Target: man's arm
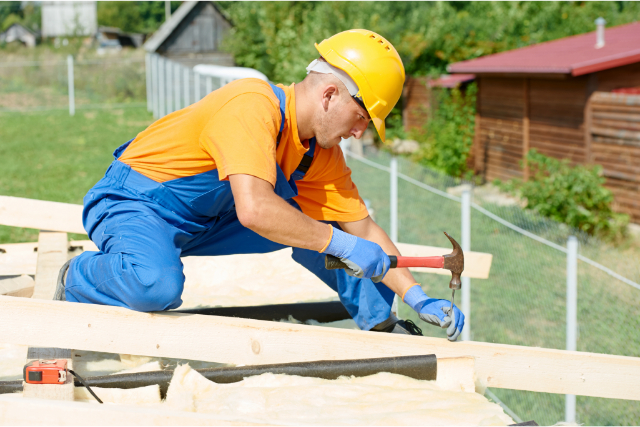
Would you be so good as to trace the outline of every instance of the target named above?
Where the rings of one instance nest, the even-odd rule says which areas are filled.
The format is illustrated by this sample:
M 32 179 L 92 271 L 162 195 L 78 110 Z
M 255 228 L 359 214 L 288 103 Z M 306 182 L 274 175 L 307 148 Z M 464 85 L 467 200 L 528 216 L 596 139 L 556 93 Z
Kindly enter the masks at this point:
M 238 218 L 241 224 L 269 240 L 289 246 L 319 251 L 326 246 L 331 234 L 330 226 L 314 220 L 305 215 L 290 205 L 274 193 L 274 189 L 270 183 L 254 176 L 242 174 L 229 175 L 230 183 L 236 206 Z
M 399 256 L 400 252 L 382 228 L 374 222 L 370 216 L 359 221 L 349 222 L 339 222 L 340 227 L 345 231 L 356 236 L 376 243 L 385 251 L 387 255 L 394 255 Z M 405 294 L 406 291 L 417 282 L 407 268 L 396 268 L 390 270 L 383 279 L 383 283 L 401 297 Z
M 330 226 L 310 218 L 291 206 L 275 193 L 270 183 L 254 176 L 241 174 L 236 174 L 229 177 L 235 201 L 238 218 L 242 225 L 254 231 L 265 238 L 285 245 L 318 251 L 327 245 L 331 233 Z M 389 255 L 400 255 L 398 250 L 387 235 L 369 216 L 368 217 L 362 220 L 353 222 L 341 222 L 340 225 L 345 232 L 376 243 Z M 400 296 L 416 282 L 407 268 L 389 270 L 382 282 Z

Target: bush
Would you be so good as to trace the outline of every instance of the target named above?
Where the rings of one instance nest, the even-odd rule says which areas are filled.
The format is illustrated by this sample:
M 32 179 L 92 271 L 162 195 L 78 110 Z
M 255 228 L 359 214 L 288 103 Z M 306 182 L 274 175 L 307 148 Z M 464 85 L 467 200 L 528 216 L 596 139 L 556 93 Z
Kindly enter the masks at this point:
M 592 167 L 579 165 L 572 168 L 567 159 L 560 160 L 542 155 L 533 149 L 526 156 L 530 171 L 529 181 L 513 180 L 503 184 L 497 183 L 502 189 L 517 194 L 526 199 L 527 207 L 545 216 L 566 224 L 592 235 L 596 235 L 607 240 L 617 240 L 625 235 L 629 219 L 628 215 L 613 212 L 611 206 L 613 199 L 612 193 L 604 187 L 605 179 L 602 175 L 602 167 L 598 165 Z
M 420 134 L 413 135 L 420 143 L 420 148 L 415 157 L 418 162 L 452 176 L 459 177 L 471 174 L 467 166 L 467 162 L 474 136 L 475 110 L 477 87 L 474 83 L 467 86 L 464 94 L 458 87 L 450 90 L 443 89 L 438 92 L 434 103 L 437 107 Z

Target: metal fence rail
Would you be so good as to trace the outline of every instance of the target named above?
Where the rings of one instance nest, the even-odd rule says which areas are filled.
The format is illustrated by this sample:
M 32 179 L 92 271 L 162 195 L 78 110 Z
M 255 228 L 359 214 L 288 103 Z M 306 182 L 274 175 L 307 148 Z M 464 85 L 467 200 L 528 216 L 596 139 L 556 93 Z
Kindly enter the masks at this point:
M 199 101 L 207 94 L 223 86 L 225 82 L 215 77 L 202 75 L 191 69 L 157 54 L 147 54 L 145 61 L 148 65 L 146 76 L 147 98 L 147 110 L 152 112 L 155 118 L 159 118 Z

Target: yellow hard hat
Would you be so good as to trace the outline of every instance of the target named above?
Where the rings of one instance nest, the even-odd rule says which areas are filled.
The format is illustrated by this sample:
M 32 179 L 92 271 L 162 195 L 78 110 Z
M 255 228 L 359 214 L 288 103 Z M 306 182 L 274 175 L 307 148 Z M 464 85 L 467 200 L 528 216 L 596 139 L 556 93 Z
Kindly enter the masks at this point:
M 346 72 L 358 86 L 359 92 L 356 97 L 360 96 L 375 126 L 382 141 L 385 142 L 385 119 L 400 98 L 405 78 L 405 73 L 402 61 L 396 50 L 388 41 L 378 34 L 368 30 L 354 29 L 339 33 L 315 45 L 321 56 L 330 64 Z

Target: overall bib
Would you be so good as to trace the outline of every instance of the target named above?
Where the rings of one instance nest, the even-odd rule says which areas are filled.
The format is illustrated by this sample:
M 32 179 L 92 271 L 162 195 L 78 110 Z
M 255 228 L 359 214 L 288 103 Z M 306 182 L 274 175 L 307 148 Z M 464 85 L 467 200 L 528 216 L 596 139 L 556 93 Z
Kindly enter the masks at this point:
M 184 284 L 182 256 L 207 256 L 272 252 L 287 247 L 262 237 L 242 225 L 237 218 L 234 200 L 229 181 L 218 180 L 218 169 L 159 183 L 137 172 L 118 159 L 132 141 L 128 141 L 114 152 L 114 160 L 103 177 L 84 197 L 83 224 L 90 238 L 99 247 L 99 252 L 87 251 L 75 258 L 70 265 L 66 282 L 66 301 L 127 307 L 139 311 L 158 311 L 178 308 L 182 303 L 181 296 Z M 368 330 L 389 318 L 394 293 L 383 284 L 349 276 L 342 270 L 325 270 L 323 253 L 293 247 L 293 259 L 306 268 L 337 292 L 342 303 L 361 329 Z M 290 204 L 300 210 L 293 198 L 298 195 L 295 181 L 302 179 L 310 166 L 316 147 L 313 138 L 300 165 L 288 180 L 277 163 L 277 179 L 274 192 Z M 283 90 L 271 85 L 280 102 L 282 122 L 278 139 L 279 143 L 285 119 L 285 95 Z M 337 222 L 327 222 L 338 228 Z

